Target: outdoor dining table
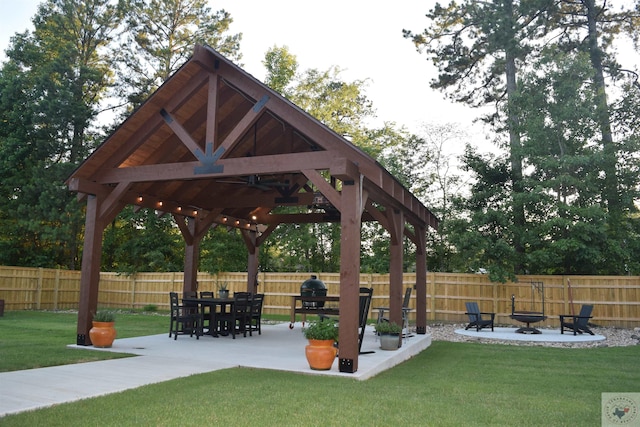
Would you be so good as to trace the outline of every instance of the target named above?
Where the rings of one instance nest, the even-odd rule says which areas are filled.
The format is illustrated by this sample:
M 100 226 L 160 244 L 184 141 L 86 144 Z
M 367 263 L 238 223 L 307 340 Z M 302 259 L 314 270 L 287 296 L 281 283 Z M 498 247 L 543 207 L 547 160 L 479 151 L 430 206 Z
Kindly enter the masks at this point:
M 339 296 L 308 296 L 296 295 L 291 297 L 291 309 L 290 316 L 291 316 L 289 328 L 293 329 L 296 319 L 296 314 L 302 314 L 302 321 L 303 327 L 306 320 L 306 316 L 309 314 L 326 315 L 339 315 L 339 307 L 336 305 L 325 306 L 325 304 L 316 304 L 320 302 L 324 303 L 329 302 L 339 302 L 340 298 Z
M 235 300 L 232 298 L 202 298 L 186 297 L 181 300 L 186 304 L 193 304 L 198 306 L 204 317 L 205 311 L 205 307 L 209 307 L 209 334 L 215 337 L 218 337 L 220 332 L 217 328 L 217 316 L 221 314 L 226 314 L 231 312 Z

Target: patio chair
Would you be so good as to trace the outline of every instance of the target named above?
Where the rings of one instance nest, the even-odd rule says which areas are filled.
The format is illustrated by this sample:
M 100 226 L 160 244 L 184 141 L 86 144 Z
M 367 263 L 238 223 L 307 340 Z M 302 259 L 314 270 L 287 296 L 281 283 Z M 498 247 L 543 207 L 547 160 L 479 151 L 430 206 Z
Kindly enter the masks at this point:
M 221 313 L 216 316 L 219 331 L 230 333 L 233 339 L 236 339 L 236 334 L 241 333 L 246 337 L 247 329 L 247 325 L 249 321 L 248 317 L 250 313 L 251 294 L 244 292 L 236 292 L 234 295 L 234 301 L 229 312 L 227 313 Z
M 202 305 L 203 325 L 203 329 L 208 329 L 211 333 L 211 306 Z M 214 298 L 215 296 L 213 291 L 200 291 L 200 298 Z
M 253 331 L 257 331 L 260 336 L 261 334 L 261 319 L 262 309 L 264 298 L 264 294 L 254 294 L 252 300 L 251 299 L 250 312 L 248 318 L 247 328 L 251 337 Z
M 595 335 L 588 326 L 588 322 L 590 318 L 592 318 L 591 314 L 593 309 L 593 305 L 582 305 L 579 315 L 560 315 L 561 333 L 563 335 L 565 328 L 571 331 L 573 331 L 573 335 L 576 335 L 577 333 L 581 334 L 585 332 L 591 335 Z M 571 320 L 565 320 L 565 318 L 569 319 Z
M 467 330 L 472 327 L 475 327 L 478 333 L 481 329 L 491 327 L 491 331 L 494 331 L 494 325 L 495 313 L 489 312 L 481 312 L 477 303 L 478 302 L 467 302 L 465 303 L 467 311 L 465 314 L 467 314 L 469 318 L 469 324 L 464 328 Z M 487 318 L 482 316 L 490 316 Z
M 169 337 L 174 336 L 174 340 L 176 340 L 178 334 L 188 334 L 192 337 L 195 332 L 197 340 L 201 334 L 202 336 L 202 316 L 197 307 L 187 306 L 179 304 L 179 298 L 177 292 L 170 292 L 170 307 L 171 311 L 170 318 L 170 326 Z
M 408 314 L 411 310 L 409 306 L 412 291 L 412 287 L 408 287 L 405 291 L 402 308 L 402 317 L 403 337 L 407 337 L 411 335 L 409 335 L 409 323 Z M 378 318 L 377 322 L 379 323 L 383 321 L 390 321 L 385 315 L 384 317 L 385 311 L 389 311 L 389 307 L 377 307 L 378 313 Z
M 368 318 L 368 315 L 371 303 L 373 291 L 373 288 L 369 288 L 361 287 L 359 290 L 359 339 L 358 337 L 359 354 L 367 354 L 374 353 L 374 351 L 370 351 L 362 352 L 361 349 L 364 338 L 365 331 Z
M 370 351 L 362 352 L 361 349 L 366 327 L 373 292 L 373 288 L 359 287 L 359 313 L 358 334 L 358 338 L 359 354 L 367 354 L 374 353 L 374 351 Z M 325 314 L 320 314 L 319 317 L 323 322 L 326 319 L 331 319 L 331 317 Z

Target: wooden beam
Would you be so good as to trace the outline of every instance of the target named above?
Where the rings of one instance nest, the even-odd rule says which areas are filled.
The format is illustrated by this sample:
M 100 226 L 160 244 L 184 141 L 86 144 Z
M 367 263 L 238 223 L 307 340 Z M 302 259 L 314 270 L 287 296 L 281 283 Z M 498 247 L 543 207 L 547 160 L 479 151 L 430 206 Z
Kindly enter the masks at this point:
M 160 113 L 167 125 L 172 129 L 175 134 L 180 140 L 194 156 L 195 158 L 200 159 L 204 159 L 205 155 L 196 141 L 192 137 L 186 129 L 177 121 L 173 115 L 166 110 L 162 109 Z
M 389 226 L 388 219 L 385 213 L 377 209 L 369 199 L 368 199 L 365 206 L 366 211 L 384 228 L 388 230 Z
M 259 235 L 256 242 L 258 246 L 261 246 L 262 244 L 275 229 L 277 228 L 278 224 L 271 224 Z
M 210 144 L 215 148 L 215 141 L 217 141 L 217 135 L 218 131 L 217 126 L 218 93 L 218 73 L 214 73 L 209 76 L 208 89 L 207 109 L 206 130 L 205 143 Z
M 120 182 L 110 193 L 104 200 L 101 204 L 100 209 L 99 218 L 106 222 L 104 223 L 110 222 L 110 218 L 114 217 L 122 210 L 123 206 L 121 199 L 123 195 L 127 192 L 131 184 L 127 182 Z
M 187 246 L 193 245 L 194 237 L 188 225 L 185 217 L 179 215 L 173 214 L 173 218 L 180 230 L 184 241 Z
M 110 192 L 112 187 L 105 185 L 98 184 L 94 182 L 79 178 L 71 178 L 68 182 L 68 187 L 70 191 L 87 194 L 95 195 L 103 197 L 107 197 Z
M 126 144 L 120 147 L 102 164 L 107 168 L 117 167 L 123 162 L 145 142 L 148 140 L 149 136 L 155 132 L 164 122 L 162 117 L 157 114 L 152 114 L 135 132 L 135 133 L 126 139 Z M 198 91 L 207 80 L 209 75 L 208 71 L 202 70 L 189 80 L 188 84 L 184 89 L 177 93 L 164 105 L 164 109 L 170 112 L 177 108 L 189 99 L 194 93 Z M 96 154 L 101 155 L 102 146 L 96 149 Z M 121 130 L 118 129 L 114 136 Z M 103 146 L 108 147 L 108 143 Z M 148 102 L 154 97 L 152 96 Z
M 334 189 L 318 171 L 314 169 L 307 169 L 301 171 L 316 187 L 329 201 L 338 211 L 341 211 L 341 202 L 340 193 Z
M 215 163 L 223 166 L 224 171 L 204 174 L 195 174 L 193 169 L 201 165 L 199 162 L 186 162 L 161 164 L 112 169 L 103 171 L 97 178 L 98 183 L 103 184 L 117 183 L 122 181 L 135 182 L 219 178 L 242 175 L 288 173 L 293 173 L 305 169 L 311 164 L 318 170 L 330 168 L 336 160 L 335 153 L 324 151 L 313 152 L 295 153 L 263 156 L 236 158 L 220 159 Z

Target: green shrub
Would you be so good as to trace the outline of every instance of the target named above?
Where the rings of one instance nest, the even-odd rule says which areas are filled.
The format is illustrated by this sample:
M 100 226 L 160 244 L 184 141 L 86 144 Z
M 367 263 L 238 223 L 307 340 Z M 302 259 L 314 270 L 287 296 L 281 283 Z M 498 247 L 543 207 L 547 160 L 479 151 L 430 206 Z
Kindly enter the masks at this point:
M 402 327 L 394 322 L 381 321 L 375 325 L 375 329 L 378 334 L 397 334 L 399 335 L 402 331 Z
M 304 334 L 306 339 L 323 340 L 337 340 L 339 331 L 335 321 L 327 319 L 310 322 L 308 327 L 304 329 Z
M 115 313 L 116 312 L 103 310 L 104 311 L 98 311 L 94 316 L 92 320 L 96 322 L 114 322 L 115 320 Z
M 158 306 L 153 304 L 148 304 L 150 305 L 146 305 L 143 309 L 144 312 L 157 312 L 158 308 Z

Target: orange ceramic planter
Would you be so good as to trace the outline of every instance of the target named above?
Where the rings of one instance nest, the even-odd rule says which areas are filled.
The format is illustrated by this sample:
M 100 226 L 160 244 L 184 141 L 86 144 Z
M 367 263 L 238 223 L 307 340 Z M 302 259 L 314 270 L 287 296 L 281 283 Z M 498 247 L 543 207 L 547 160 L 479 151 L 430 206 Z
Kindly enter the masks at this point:
M 90 339 L 94 347 L 98 347 L 105 348 L 111 347 L 116 337 L 116 331 L 114 325 L 115 322 L 99 322 L 93 321 L 92 323 L 93 327 L 90 329 L 89 333 Z
M 310 368 L 314 370 L 330 370 L 337 354 L 337 348 L 334 347 L 334 340 L 314 340 L 310 339 L 309 344 L 305 348 L 305 352 Z

